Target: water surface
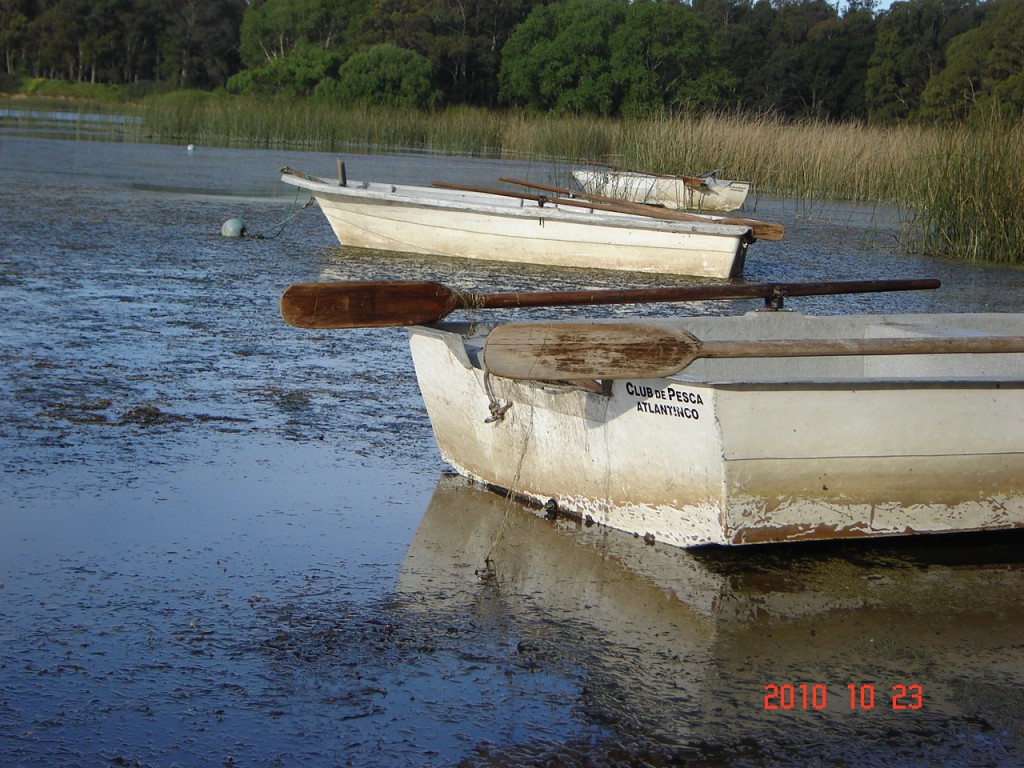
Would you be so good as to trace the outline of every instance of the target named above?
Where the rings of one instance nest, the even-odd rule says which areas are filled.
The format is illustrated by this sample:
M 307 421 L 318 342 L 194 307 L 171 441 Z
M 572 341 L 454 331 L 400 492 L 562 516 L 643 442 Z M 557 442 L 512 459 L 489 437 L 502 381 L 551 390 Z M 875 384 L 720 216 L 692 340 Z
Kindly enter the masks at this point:
M 282 165 L 324 176 L 334 174 L 334 155 L 44 139 L 0 134 L 0 292 L 4 307 L 0 353 L 0 750 L 5 765 L 458 765 L 1015 766 L 1024 762 L 1023 538 L 1009 535 L 695 552 L 652 546 L 616 532 L 551 521 L 449 476 L 437 453 L 400 329 L 311 332 L 286 327 L 276 314 L 279 294 L 292 281 L 331 278 L 435 279 L 468 290 L 544 290 L 688 283 L 688 279 L 488 264 L 338 248 L 322 215 L 277 178 Z M 792 299 L 790 306 L 805 312 L 1022 311 L 1022 270 L 968 266 L 897 253 L 899 212 L 754 197 L 746 213 L 786 224 L 785 240 L 751 246 L 746 279 L 758 281 L 939 277 L 939 292 Z M 567 172 L 554 164 L 394 153 L 345 157 L 349 177 L 424 184 L 436 179 L 492 186 L 500 174 L 561 183 Z M 680 306 L 531 310 L 530 317 L 678 314 Z M 813 694 L 808 708 L 765 709 L 766 686 L 801 686 Z M 704 302 L 687 311 L 729 313 L 757 308 L 754 302 Z M 256 238 L 222 238 L 220 226 L 240 216 Z M 876 694 L 872 708 L 861 707 L 866 685 Z

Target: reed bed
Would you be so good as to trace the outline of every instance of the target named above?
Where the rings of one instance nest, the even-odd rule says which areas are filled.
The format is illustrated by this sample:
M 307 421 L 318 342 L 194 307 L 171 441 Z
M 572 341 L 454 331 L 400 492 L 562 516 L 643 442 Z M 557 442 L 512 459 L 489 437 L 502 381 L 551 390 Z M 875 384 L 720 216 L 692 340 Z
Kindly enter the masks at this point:
M 920 178 L 921 198 L 918 216 L 925 250 L 973 261 L 988 261 L 1024 264 L 1024 124 L 1020 121 L 1008 122 L 994 115 L 982 129 L 960 127 L 941 133 L 923 162 L 924 166 L 935 171 Z
M 752 180 L 760 193 L 811 200 L 839 200 L 895 204 L 908 213 L 904 248 L 970 260 L 1024 264 L 1024 123 L 993 118 L 975 127 L 896 126 L 888 127 L 785 120 L 773 115 L 658 116 L 625 119 L 504 112 L 462 107 L 432 113 L 365 106 L 340 107 L 324 100 L 265 100 L 200 93 L 173 93 L 150 98 L 145 103 L 141 130 L 149 137 L 225 145 L 293 147 L 326 151 L 385 149 L 420 149 L 455 154 L 506 156 L 573 163 L 596 160 L 663 173 L 697 173 L 721 168 L 722 177 Z

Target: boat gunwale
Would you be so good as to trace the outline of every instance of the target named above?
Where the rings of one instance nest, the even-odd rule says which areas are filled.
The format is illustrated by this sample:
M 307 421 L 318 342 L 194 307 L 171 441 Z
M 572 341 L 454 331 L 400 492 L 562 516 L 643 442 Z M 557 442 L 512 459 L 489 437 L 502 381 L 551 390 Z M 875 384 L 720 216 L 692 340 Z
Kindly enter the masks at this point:
M 547 218 L 568 223 L 617 229 L 654 231 L 670 234 L 691 234 L 740 238 L 748 236 L 752 231 L 749 226 L 722 224 L 709 215 L 707 221 L 690 222 L 650 218 L 628 213 L 613 213 L 596 210 L 586 213 L 561 207 L 553 199 L 547 206 L 532 208 L 525 205 L 502 205 L 485 193 L 460 192 L 461 199 L 402 194 L 396 190 L 406 189 L 431 191 L 435 188 L 412 185 L 391 185 L 396 191 L 392 193 L 354 186 L 363 182 L 350 181 L 345 187 L 335 183 L 316 182 L 290 175 L 282 175 L 283 182 L 308 190 L 316 197 L 322 195 L 335 203 L 347 199 L 374 201 L 388 205 L 425 210 L 448 210 L 508 218 L 534 218 L 547 212 L 556 211 L 556 215 Z M 477 201 L 465 199 L 471 196 L 481 199 Z M 370 182 L 376 184 L 387 186 L 386 182 Z M 532 202 L 521 199 L 521 203 Z
M 990 377 L 980 376 L 972 377 L 942 378 L 931 376 L 914 377 L 906 376 L 852 378 L 848 377 L 841 378 L 769 380 L 736 380 L 690 379 L 673 376 L 665 377 L 666 381 L 731 391 L 767 391 L 771 390 L 806 391 L 853 389 L 859 390 L 920 389 L 1024 389 L 1024 378 L 1010 378 L 1001 374 Z M 856 356 L 847 356 L 846 359 L 856 359 Z

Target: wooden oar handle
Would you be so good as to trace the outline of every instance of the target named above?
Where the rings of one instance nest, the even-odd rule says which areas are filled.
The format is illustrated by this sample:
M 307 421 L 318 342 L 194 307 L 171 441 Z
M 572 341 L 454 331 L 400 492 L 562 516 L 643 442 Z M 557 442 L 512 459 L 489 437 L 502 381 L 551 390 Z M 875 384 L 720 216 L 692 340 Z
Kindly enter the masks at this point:
M 476 306 L 484 308 L 540 307 L 672 302 L 756 298 L 777 300 L 795 296 L 828 295 L 938 289 L 942 283 L 936 279 L 898 279 L 893 280 L 843 281 L 794 283 L 693 285 L 643 289 L 606 289 L 589 291 L 532 293 L 479 294 L 474 297 Z
M 432 182 L 432 186 L 440 188 L 484 194 L 496 195 L 537 202 L 542 205 L 546 203 L 551 199 L 546 196 L 529 194 L 515 191 L 461 184 L 436 180 Z
M 701 343 L 699 357 L 714 358 L 752 358 L 901 355 L 974 354 L 1024 353 L 1024 337 L 1002 336 L 964 336 L 960 337 L 943 337 L 816 339 L 794 339 L 743 341 L 706 341 Z
M 783 238 L 785 230 L 780 224 L 743 218 L 687 213 L 682 211 L 672 210 L 639 202 L 622 200 L 570 189 L 505 177 L 500 177 L 499 181 L 551 192 L 562 195 L 570 195 L 608 205 L 613 205 L 623 210 L 621 212 L 661 219 L 694 222 L 712 223 L 733 226 L 749 227 L 755 238 L 767 240 L 779 240 Z M 559 198 L 563 203 L 565 198 Z
M 656 218 L 677 218 L 673 216 L 646 213 L 635 210 L 631 207 L 615 201 L 613 205 L 590 202 L 586 200 L 561 197 L 550 197 L 546 195 L 537 195 L 500 189 L 490 188 L 439 181 L 433 181 L 431 185 L 441 188 L 478 193 L 504 196 L 536 202 L 542 207 L 547 204 L 562 206 L 578 207 L 594 210 L 624 214 L 641 215 Z
M 596 202 L 612 204 L 631 209 L 637 208 L 650 210 L 651 206 L 641 203 L 593 194 L 580 191 L 574 191 L 567 188 L 501 176 L 499 181 L 520 186 L 547 191 L 560 195 L 581 197 Z M 684 213 L 685 220 L 709 221 L 703 217 L 698 218 Z

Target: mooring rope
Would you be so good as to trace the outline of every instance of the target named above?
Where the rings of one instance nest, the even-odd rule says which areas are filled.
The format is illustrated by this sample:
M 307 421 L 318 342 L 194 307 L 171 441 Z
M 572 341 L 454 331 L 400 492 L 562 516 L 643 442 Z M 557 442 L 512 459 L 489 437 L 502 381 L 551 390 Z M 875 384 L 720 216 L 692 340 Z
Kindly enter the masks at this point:
M 252 234 L 246 233 L 245 236 L 254 239 L 274 239 L 282 234 L 286 225 L 304 210 L 309 207 L 315 202 L 315 198 L 311 196 L 308 201 L 297 210 L 296 207 L 301 190 L 297 190 L 295 198 L 294 198 L 288 215 L 280 222 L 272 226 L 271 230 L 278 230 L 270 234 L 264 234 L 258 233 Z
M 535 420 L 531 419 L 526 433 L 513 477 L 505 496 L 504 513 L 501 523 L 484 558 L 484 567 L 477 569 L 475 573 L 481 580 L 488 581 L 496 580 L 497 576 L 495 565 L 492 555 L 502 539 L 509 524 L 514 507 L 517 503 L 514 488 L 518 485 L 524 461 L 528 451 Z
M 483 378 L 485 389 L 489 402 L 490 417 L 483 421 L 489 424 L 503 421 L 506 413 L 513 405 L 513 401 L 508 401 L 503 404 L 498 400 L 493 390 L 491 373 L 485 369 Z

